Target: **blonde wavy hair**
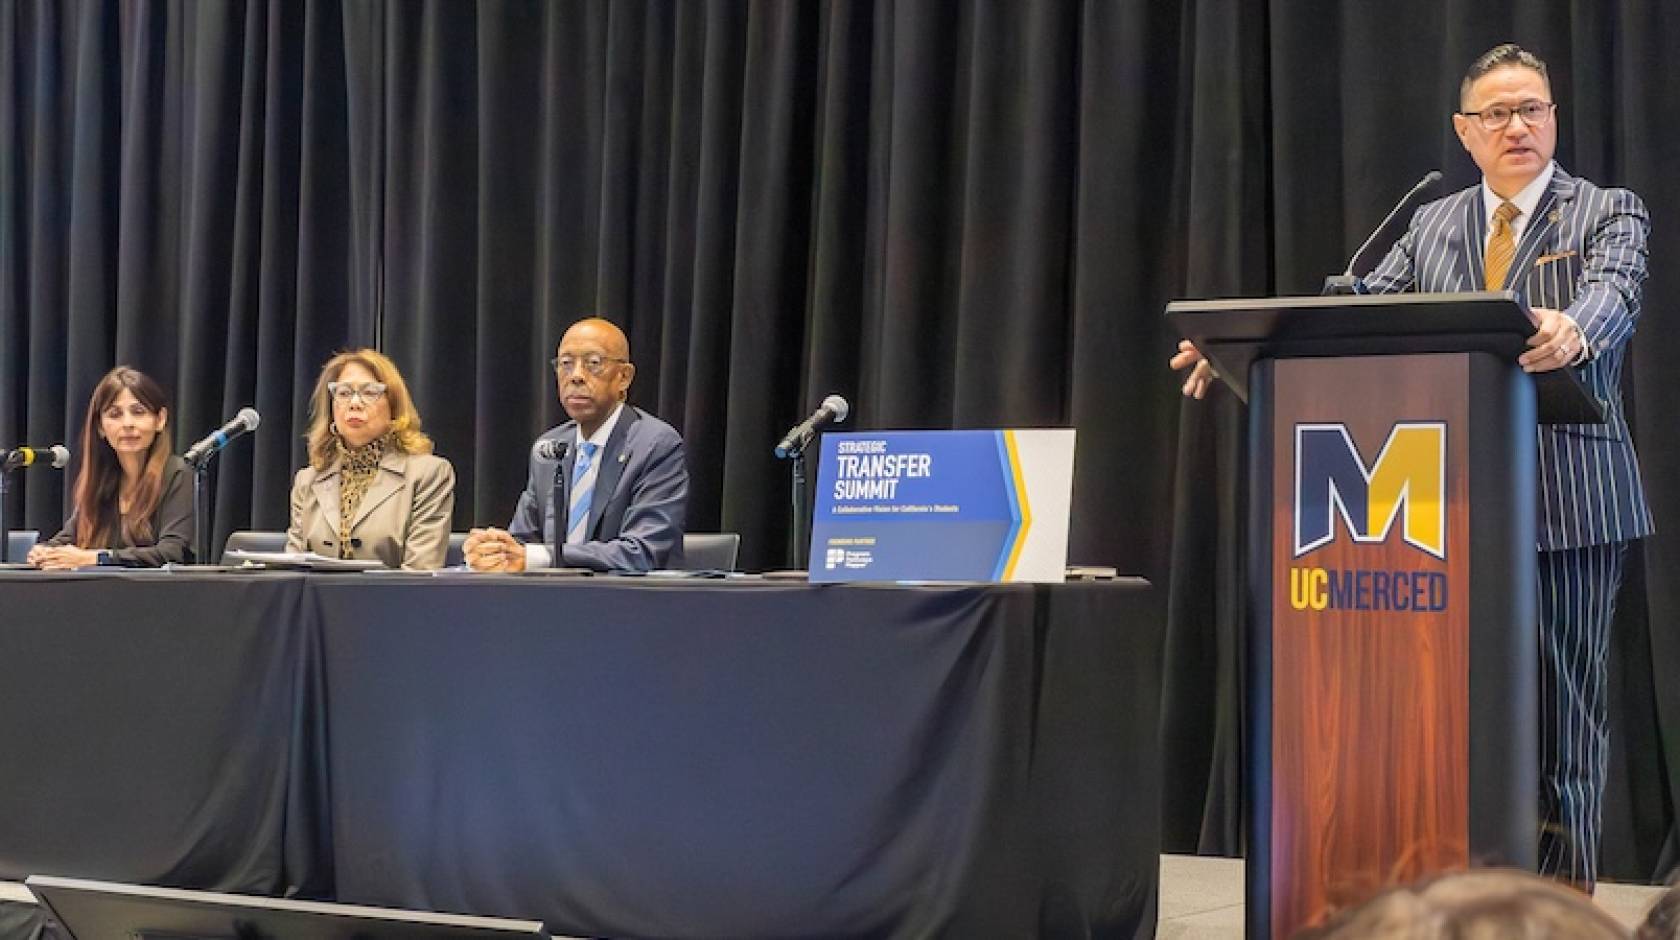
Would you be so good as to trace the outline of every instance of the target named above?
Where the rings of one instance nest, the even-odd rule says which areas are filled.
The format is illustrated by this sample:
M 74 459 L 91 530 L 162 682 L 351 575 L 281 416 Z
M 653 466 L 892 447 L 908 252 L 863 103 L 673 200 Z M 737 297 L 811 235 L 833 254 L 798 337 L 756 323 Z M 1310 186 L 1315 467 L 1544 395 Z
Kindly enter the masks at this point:
M 333 417 L 331 396 L 327 388 L 349 364 L 356 363 L 364 367 L 380 382 L 386 386 L 385 399 L 388 404 L 392 422 L 391 436 L 397 449 L 407 454 L 431 454 L 434 444 L 421 429 L 421 420 L 399 370 L 389 358 L 376 350 L 364 348 L 339 352 L 324 364 L 311 396 L 309 428 L 306 437 L 311 467 L 319 472 L 327 469 L 337 457 L 337 436 L 332 429 Z

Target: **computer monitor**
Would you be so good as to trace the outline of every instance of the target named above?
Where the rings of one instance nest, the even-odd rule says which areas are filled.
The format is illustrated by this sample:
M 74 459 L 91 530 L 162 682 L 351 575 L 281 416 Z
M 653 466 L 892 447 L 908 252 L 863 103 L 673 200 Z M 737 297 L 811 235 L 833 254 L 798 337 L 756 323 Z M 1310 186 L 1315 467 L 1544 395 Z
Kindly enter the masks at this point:
M 74 940 L 361 940 L 508 940 L 549 937 L 540 922 L 245 896 L 33 875 L 24 884 Z
M 38 540 L 39 534 L 36 530 L 12 530 L 7 533 L 7 550 L 3 560 L 12 563 L 21 563 L 25 561 L 28 553 Z

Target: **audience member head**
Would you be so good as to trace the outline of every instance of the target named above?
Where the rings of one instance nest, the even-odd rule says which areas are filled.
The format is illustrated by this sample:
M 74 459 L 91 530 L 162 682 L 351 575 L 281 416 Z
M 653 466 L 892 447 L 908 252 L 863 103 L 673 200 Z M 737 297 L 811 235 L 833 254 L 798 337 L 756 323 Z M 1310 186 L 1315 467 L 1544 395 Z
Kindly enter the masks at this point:
M 574 323 L 562 337 L 552 364 L 555 370 L 558 396 L 566 413 L 577 422 L 584 437 L 590 436 L 609 417 L 617 404 L 625 401 L 635 373 L 626 336 L 616 325 L 602 318 L 587 318 Z
M 1657 900 L 1635 932 L 1635 940 L 1680 940 L 1680 878 L 1677 878 Z
M 1435 876 L 1415 884 L 1391 889 L 1357 907 L 1337 914 L 1326 925 L 1299 935 L 1320 940 L 1384 940 L 1535 940 L 1566 937 L 1575 940 L 1626 940 L 1629 932 L 1582 893 L 1558 883 L 1527 872 L 1508 869 L 1478 869 Z
M 163 471 L 171 451 L 171 440 L 165 432 L 168 422 L 167 398 L 160 386 L 144 373 L 127 366 L 117 366 L 99 380 L 90 398 L 80 441 L 81 464 L 73 490 L 77 522 L 74 542 L 81 548 L 103 548 L 115 544 L 114 536 L 119 527 L 130 544 L 148 544 L 153 536 L 151 518 L 161 497 Z M 129 509 L 124 513 L 121 505 L 126 497 Z
M 374 350 L 365 348 L 337 353 L 323 366 L 311 397 L 310 415 L 311 421 L 307 439 L 311 465 L 318 471 L 326 470 L 338 456 L 340 446 L 357 448 L 388 437 L 392 447 L 407 454 L 431 454 L 432 442 L 421 430 L 421 420 L 398 369 L 388 357 Z

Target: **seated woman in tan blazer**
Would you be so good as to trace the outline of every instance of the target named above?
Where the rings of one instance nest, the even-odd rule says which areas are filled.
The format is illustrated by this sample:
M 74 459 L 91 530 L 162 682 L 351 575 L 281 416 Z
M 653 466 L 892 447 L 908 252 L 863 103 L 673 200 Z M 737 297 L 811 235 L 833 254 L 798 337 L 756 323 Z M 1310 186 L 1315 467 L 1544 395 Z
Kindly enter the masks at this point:
M 325 364 L 312 395 L 308 446 L 310 465 L 297 472 L 292 493 L 287 550 L 312 552 L 341 559 L 376 559 L 393 568 L 437 569 L 445 563 L 453 507 L 455 476 L 450 462 L 434 455 L 399 371 L 388 358 L 372 349 L 339 353 Z

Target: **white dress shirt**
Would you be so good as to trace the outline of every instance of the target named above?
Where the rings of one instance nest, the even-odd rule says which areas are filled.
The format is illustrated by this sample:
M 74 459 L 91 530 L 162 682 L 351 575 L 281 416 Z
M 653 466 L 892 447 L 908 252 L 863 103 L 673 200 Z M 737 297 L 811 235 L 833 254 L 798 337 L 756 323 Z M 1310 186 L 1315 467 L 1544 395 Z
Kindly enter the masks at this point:
M 1556 168 L 1555 161 L 1549 161 L 1541 173 L 1509 200 L 1518 207 L 1519 213 L 1511 223 L 1514 244 L 1520 244 L 1524 233 L 1542 197 L 1550 185 Z M 1492 190 L 1484 178 L 1482 185 L 1485 230 L 1484 251 L 1492 238 L 1495 212 L 1504 200 Z
M 579 446 L 586 442 L 597 445 L 595 466 L 599 466 L 604 454 L 606 445 L 620 417 L 625 404 L 621 402 L 616 404 L 606 420 L 589 437 L 579 439 L 572 444 L 571 451 L 574 455 L 579 452 Z M 541 568 L 554 566 L 550 545 L 544 543 L 526 543 L 525 548 L 526 568 Z M 553 507 L 557 525 L 565 526 L 568 516 L 568 507 Z M 597 491 L 594 499 L 608 499 L 611 494 Z M 568 480 L 568 494 L 573 481 Z

